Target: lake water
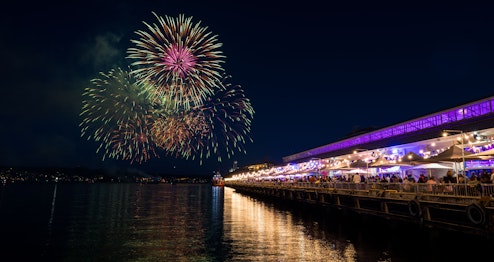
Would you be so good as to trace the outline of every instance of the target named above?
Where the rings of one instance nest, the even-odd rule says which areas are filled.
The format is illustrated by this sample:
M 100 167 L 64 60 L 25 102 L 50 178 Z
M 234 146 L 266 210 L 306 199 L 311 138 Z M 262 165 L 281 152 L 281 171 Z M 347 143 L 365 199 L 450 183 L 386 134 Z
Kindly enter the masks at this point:
M 231 188 L 214 187 L 203 184 L 107 184 L 8 184 L 0 188 L 0 261 L 244 261 L 456 261 L 464 256 L 469 261 L 490 261 L 483 256 L 494 246 L 491 240 L 449 232 L 425 229 L 415 225 L 401 224 L 371 217 L 362 217 L 333 210 L 298 204 L 258 199 L 237 193 Z

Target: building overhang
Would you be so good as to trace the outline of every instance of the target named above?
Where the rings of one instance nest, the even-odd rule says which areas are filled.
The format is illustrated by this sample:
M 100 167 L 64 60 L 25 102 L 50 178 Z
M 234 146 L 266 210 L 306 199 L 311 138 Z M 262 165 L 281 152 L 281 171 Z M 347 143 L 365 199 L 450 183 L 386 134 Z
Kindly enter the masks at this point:
M 455 138 L 451 137 L 447 138 L 442 137 L 442 131 L 447 129 L 460 130 L 465 133 L 474 132 L 481 132 L 481 136 L 494 137 L 494 97 L 489 97 L 484 99 L 453 108 L 412 120 L 388 127 L 339 141 L 282 158 L 284 163 L 301 162 L 307 161 L 314 158 L 327 158 L 350 154 L 357 148 L 363 148 L 370 150 L 400 146 L 404 150 L 407 146 L 410 151 L 413 151 L 412 147 L 424 147 L 433 140 L 436 139 L 438 143 L 444 144 L 448 143 L 453 144 Z

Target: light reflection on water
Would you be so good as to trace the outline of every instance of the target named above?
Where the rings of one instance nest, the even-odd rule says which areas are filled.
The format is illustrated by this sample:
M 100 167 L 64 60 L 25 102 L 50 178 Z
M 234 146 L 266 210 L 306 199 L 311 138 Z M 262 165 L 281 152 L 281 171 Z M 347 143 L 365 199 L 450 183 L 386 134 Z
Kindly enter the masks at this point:
M 261 200 L 237 193 L 233 189 L 194 184 L 162 184 L 150 185 L 128 184 L 10 184 L 2 188 L 0 211 L 0 255 L 19 261 L 37 261 L 41 259 L 53 261 L 433 261 L 454 260 L 458 255 L 451 250 L 483 250 L 491 247 L 494 243 L 474 238 L 441 232 L 425 233 L 416 227 L 397 225 L 388 221 L 378 223 L 374 220 L 362 219 L 298 204 L 281 204 L 275 201 Z M 470 258 L 480 257 L 482 252 L 469 252 Z
M 351 243 L 341 243 L 329 242 L 324 239 L 314 238 L 307 234 L 305 226 L 288 211 L 280 211 L 260 201 L 255 201 L 252 199 L 234 192 L 232 188 L 225 188 L 224 229 L 225 238 L 229 240 L 232 244 L 231 249 L 233 256 L 233 260 L 255 261 L 355 261 L 356 254 L 355 249 Z

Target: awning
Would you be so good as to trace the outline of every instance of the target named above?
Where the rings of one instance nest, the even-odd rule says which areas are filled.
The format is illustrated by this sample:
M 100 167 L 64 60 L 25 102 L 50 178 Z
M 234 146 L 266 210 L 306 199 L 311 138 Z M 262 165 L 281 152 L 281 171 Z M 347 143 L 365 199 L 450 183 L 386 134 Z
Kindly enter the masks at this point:
M 450 161 L 453 162 L 463 162 L 463 158 L 471 160 L 475 158 L 474 154 L 470 152 L 466 151 L 465 151 L 460 147 L 456 145 L 455 145 L 442 152 L 436 156 L 429 158 L 423 161 L 430 162 Z M 481 159 L 480 157 L 477 159 Z
M 351 166 L 349 167 L 354 168 L 366 168 L 370 165 L 364 161 L 360 159 L 359 159 L 349 165 Z
M 367 173 L 367 171 L 363 169 L 350 169 L 352 170 L 344 171 L 341 173 L 350 174 L 357 174 L 355 173 L 363 174 Z
M 412 169 L 453 169 L 453 165 L 445 164 L 433 163 L 429 163 L 427 164 L 423 164 L 412 167 Z
M 481 152 L 477 153 L 473 153 L 469 152 L 467 152 L 471 154 L 465 157 L 469 159 L 467 160 L 471 160 L 472 158 L 479 157 L 481 159 L 486 159 L 490 157 L 494 156 L 494 148 Z
M 388 160 L 384 158 L 378 158 L 378 159 L 373 162 L 374 163 L 369 164 L 369 167 L 384 167 L 403 166 L 412 166 L 411 164 L 407 163 L 405 163 L 393 160 L 393 161 Z
M 403 163 L 413 165 L 420 164 L 420 162 L 424 162 L 424 158 L 421 156 L 413 152 L 408 152 L 408 153 L 404 155 L 401 159 L 401 163 Z

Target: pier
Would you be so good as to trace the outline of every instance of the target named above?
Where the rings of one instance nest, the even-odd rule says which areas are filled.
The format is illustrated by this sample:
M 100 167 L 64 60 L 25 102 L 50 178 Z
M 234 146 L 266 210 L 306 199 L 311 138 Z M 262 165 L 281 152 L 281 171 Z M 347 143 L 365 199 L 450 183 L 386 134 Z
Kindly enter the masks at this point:
M 379 129 L 349 137 L 284 157 L 282 165 L 257 164 L 244 167 L 225 175 L 225 185 L 233 188 L 238 192 L 263 196 L 271 198 L 305 203 L 355 212 L 360 214 L 377 216 L 392 220 L 403 220 L 429 227 L 436 227 L 490 237 L 494 234 L 494 96 L 483 99 Z
M 370 183 L 328 182 L 315 183 L 307 182 L 295 182 L 291 183 L 264 181 L 227 181 L 225 186 L 231 187 L 240 193 L 298 202 L 350 211 L 362 214 L 377 216 L 387 219 L 405 221 L 422 225 L 426 227 L 434 227 L 458 231 L 490 238 L 494 235 L 494 184 L 480 184 L 474 187 L 464 184 L 438 184 L 434 185 L 419 183 L 411 184 L 395 183 Z

